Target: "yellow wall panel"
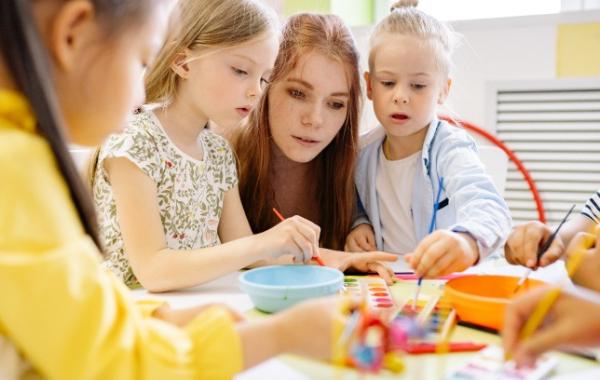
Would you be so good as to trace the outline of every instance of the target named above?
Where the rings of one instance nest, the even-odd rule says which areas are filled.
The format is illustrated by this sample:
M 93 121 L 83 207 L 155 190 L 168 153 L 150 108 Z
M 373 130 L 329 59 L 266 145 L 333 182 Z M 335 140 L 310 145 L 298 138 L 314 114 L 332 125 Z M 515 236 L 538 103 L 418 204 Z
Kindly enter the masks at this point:
M 579 24 L 567 24 L 559 25 L 557 43 L 557 77 L 600 76 L 600 23 L 581 23 Z

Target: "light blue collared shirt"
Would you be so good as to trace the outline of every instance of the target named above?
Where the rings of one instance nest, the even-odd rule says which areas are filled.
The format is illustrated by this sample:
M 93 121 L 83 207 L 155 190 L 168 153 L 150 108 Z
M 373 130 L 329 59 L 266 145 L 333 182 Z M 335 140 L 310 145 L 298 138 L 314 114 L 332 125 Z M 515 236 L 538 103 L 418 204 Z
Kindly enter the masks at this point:
M 481 260 L 503 246 L 512 226 L 512 219 L 507 205 L 495 187 L 479 158 L 476 143 L 462 128 L 454 127 L 435 118 L 431 123 L 426 136 L 414 179 L 411 206 L 411 213 L 417 241 L 421 240 L 428 235 L 435 200 L 441 176 L 445 179 L 441 195 L 440 204 L 436 217 L 436 228 L 468 233 L 477 241 Z M 385 130 L 381 126 L 361 137 L 361 146 L 355 176 L 355 181 L 358 197 L 358 209 L 353 226 L 366 223 L 372 224 L 378 251 L 383 249 L 382 229 L 375 184 L 380 150 L 385 137 Z

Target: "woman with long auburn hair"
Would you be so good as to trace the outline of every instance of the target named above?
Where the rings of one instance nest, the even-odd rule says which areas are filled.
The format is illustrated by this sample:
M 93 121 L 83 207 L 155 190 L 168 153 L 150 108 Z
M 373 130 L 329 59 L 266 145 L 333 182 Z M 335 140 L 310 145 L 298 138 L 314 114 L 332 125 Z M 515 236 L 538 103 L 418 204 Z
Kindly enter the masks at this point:
M 247 216 L 255 233 L 266 230 L 279 222 L 272 209 L 277 208 L 284 216 L 301 215 L 321 226 L 320 245 L 332 249 L 343 249 L 345 237 L 350 229 L 354 204 L 354 191 L 353 176 L 358 146 L 358 128 L 361 97 L 359 66 L 359 55 L 350 31 L 340 18 L 334 15 L 301 14 L 291 17 L 284 28 L 280 49 L 268 86 L 262 99 L 234 140 L 238 157 L 241 196 Z

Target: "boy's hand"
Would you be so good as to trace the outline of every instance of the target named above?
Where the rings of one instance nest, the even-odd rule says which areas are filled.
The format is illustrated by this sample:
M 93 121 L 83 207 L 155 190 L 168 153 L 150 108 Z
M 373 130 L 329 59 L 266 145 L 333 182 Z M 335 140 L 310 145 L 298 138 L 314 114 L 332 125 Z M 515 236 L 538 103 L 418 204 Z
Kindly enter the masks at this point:
M 412 253 L 406 255 L 405 259 L 413 269 L 417 275 L 427 278 L 440 276 L 464 270 L 476 263 L 479 257 L 479 252 L 476 241 L 469 235 L 464 233 L 459 233 L 446 230 L 437 230 L 423 239 Z
M 509 235 L 505 248 L 505 256 L 507 261 L 512 264 L 525 266 L 534 269 L 538 267 L 537 258 L 538 247 L 544 244 L 549 238 L 552 233 L 552 229 L 548 226 L 538 221 L 532 221 L 517 226 Z M 552 263 L 561 257 L 565 250 L 564 244 L 559 233 L 543 255 L 540 260 L 539 265 L 543 267 Z
M 368 224 L 361 224 L 356 227 L 348 234 L 345 245 L 344 250 L 351 252 L 360 252 L 375 251 L 376 249 L 374 233 L 372 227 Z

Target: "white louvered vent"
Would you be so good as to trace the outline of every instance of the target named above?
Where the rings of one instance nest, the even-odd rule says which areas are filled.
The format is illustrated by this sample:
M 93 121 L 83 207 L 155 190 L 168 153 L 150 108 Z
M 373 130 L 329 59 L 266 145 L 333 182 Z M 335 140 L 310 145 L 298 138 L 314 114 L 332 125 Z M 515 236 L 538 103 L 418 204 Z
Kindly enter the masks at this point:
M 548 222 L 553 225 L 560 221 L 573 203 L 579 211 L 588 198 L 600 188 L 600 78 L 582 79 L 506 82 L 495 82 L 488 85 L 488 125 L 495 126 L 497 135 L 518 155 L 534 179 L 542 198 Z M 515 223 L 537 219 L 537 211 L 527 184 L 513 163 L 509 163 L 505 195 L 513 216 Z

